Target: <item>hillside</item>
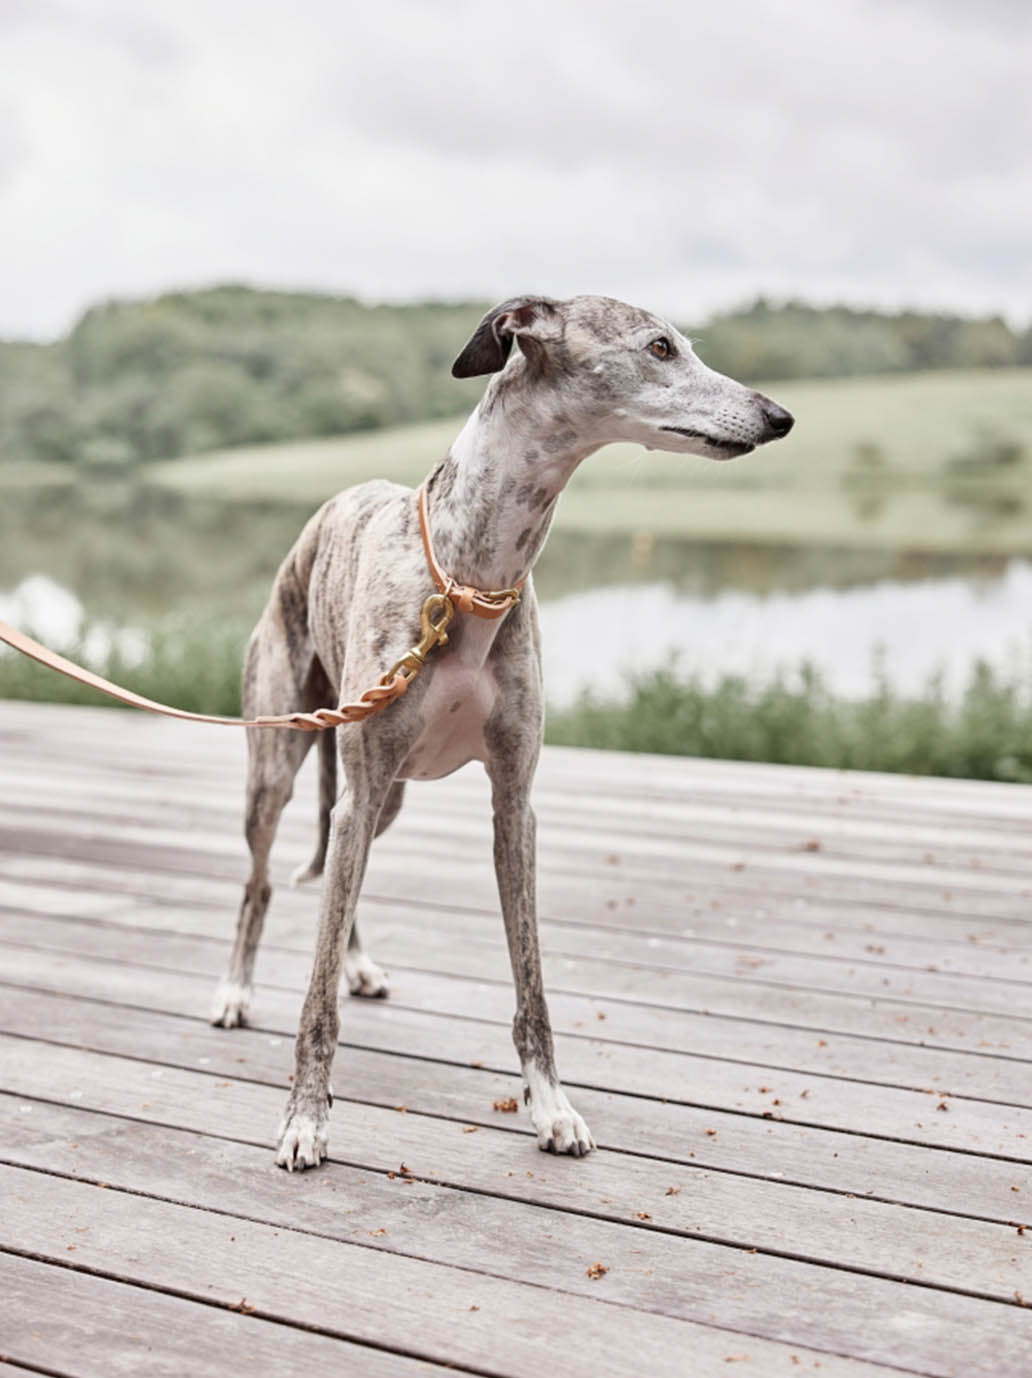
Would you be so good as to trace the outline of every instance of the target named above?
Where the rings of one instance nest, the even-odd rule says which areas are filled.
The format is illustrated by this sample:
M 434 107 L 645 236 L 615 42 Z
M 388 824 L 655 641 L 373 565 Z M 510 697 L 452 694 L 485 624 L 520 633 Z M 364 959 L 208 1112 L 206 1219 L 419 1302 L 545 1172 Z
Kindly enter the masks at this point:
M 479 302 L 368 305 L 349 297 L 269 291 L 229 285 L 136 301 L 111 301 L 90 309 L 64 339 L 45 345 L 0 341 L 0 465 L 45 462 L 109 470 L 236 446 L 336 436 L 446 417 L 468 410 L 481 390 L 478 381 L 459 383 L 450 377 L 450 363 L 487 305 Z M 918 370 L 982 368 L 1005 370 L 1032 362 L 1032 331 L 1016 332 L 1000 319 L 973 320 L 953 315 L 865 312 L 842 307 L 822 309 L 795 303 L 775 305 L 762 301 L 707 321 L 682 323 L 710 365 L 749 381 L 908 373 Z
M 798 417 L 791 437 L 729 464 L 645 451 L 636 446 L 614 445 L 587 460 L 562 498 L 557 519 L 559 529 L 729 539 L 741 537 L 801 543 L 999 551 L 1032 549 L 1032 513 L 1025 509 L 1032 467 L 1032 369 L 954 371 L 770 384 L 770 390 Z M 342 488 L 379 476 L 415 486 L 447 449 L 461 425 L 461 417 L 342 438 L 223 451 L 152 466 L 148 478 L 182 492 L 233 499 L 291 499 L 316 504 Z

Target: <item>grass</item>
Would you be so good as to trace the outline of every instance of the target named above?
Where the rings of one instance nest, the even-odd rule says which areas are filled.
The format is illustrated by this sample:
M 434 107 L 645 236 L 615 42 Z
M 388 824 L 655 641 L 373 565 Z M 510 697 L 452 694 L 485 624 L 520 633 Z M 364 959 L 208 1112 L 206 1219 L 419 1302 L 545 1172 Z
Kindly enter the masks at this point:
M 634 682 L 627 702 L 601 702 L 585 697 L 569 711 L 548 717 L 548 740 L 558 744 L 643 752 L 987 780 L 1032 782 L 1032 701 L 1028 676 L 1007 678 L 981 663 L 975 667 L 960 702 L 949 702 L 934 679 L 919 697 L 897 696 L 885 681 L 867 699 L 846 700 L 832 696 L 814 669 L 803 667 L 793 684 L 782 678 L 761 686 L 731 675 L 710 688 L 661 670 Z
M 73 481 L 73 471 L 70 465 L 40 460 L 5 460 L 0 465 L 0 492 L 9 493 L 66 486 Z
M 240 711 L 240 685 L 243 651 L 251 626 L 250 619 L 209 618 L 202 621 L 194 617 L 186 619 L 169 618 L 155 625 L 145 639 L 146 649 L 142 657 L 124 654 L 104 623 L 84 628 L 77 642 L 59 649 L 66 657 L 93 670 L 117 684 L 170 706 L 208 714 L 238 715 Z M 0 698 L 117 708 L 128 712 L 114 700 L 0 645 Z M 98 643 L 114 643 L 106 653 L 90 655 L 87 648 Z
M 1032 783 L 1032 697 L 1029 674 L 1005 676 L 980 663 L 959 702 L 949 701 L 934 679 L 918 697 L 902 698 L 883 680 L 869 697 L 858 701 L 835 698 L 812 668 L 762 685 L 730 675 L 711 688 L 663 670 L 635 680 L 625 701 L 598 701 L 586 696 L 569 711 L 548 714 L 546 738 L 551 743 L 642 752 Z M 192 619 L 162 624 L 154 633 L 143 659 L 131 660 L 116 649 L 92 661 L 99 673 L 152 698 L 193 711 L 234 715 L 240 712 L 240 668 L 249 622 Z M 0 653 L 0 697 L 119 707 L 115 702 L 13 653 Z M 84 659 L 82 643 L 65 651 L 74 659 Z
M 655 535 L 710 540 L 751 538 L 800 544 L 1008 553 L 1032 548 L 1032 511 L 1024 504 L 1029 485 L 1025 463 L 999 473 L 966 472 L 951 462 L 988 436 L 1004 437 L 1032 458 L 1032 369 L 952 371 L 776 384 L 770 391 L 799 418 L 790 438 L 728 465 L 616 444 L 591 457 L 574 477 L 558 508 L 557 529 L 599 534 L 647 531 Z M 317 503 L 342 488 L 377 476 L 415 485 L 447 449 L 463 423 L 462 417 L 336 439 L 217 452 L 157 465 L 147 471 L 149 480 L 186 492 L 233 498 L 280 498 Z

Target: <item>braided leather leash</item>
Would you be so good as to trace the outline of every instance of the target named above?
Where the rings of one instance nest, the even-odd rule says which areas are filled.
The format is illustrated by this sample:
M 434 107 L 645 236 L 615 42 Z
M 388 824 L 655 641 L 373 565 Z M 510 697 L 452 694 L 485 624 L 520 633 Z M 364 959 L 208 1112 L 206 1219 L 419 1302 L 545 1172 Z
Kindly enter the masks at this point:
M 340 704 L 337 708 L 258 717 L 250 720 L 235 717 L 204 715 L 165 705 L 117 685 L 49 650 L 26 634 L 0 620 L 0 640 L 43 665 L 133 707 L 184 720 L 241 727 L 288 728 L 305 731 L 318 731 L 364 720 L 395 702 L 421 671 L 429 651 L 448 642 L 447 630 L 456 610 L 486 619 L 497 619 L 518 603 L 525 579 L 507 590 L 485 591 L 458 583 L 441 569 L 434 552 L 429 528 L 426 483 L 419 490 L 418 502 L 421 534 L 428 568 L 438 592 L 426 598 L 421 609 L 421 640 L 355 702 Z

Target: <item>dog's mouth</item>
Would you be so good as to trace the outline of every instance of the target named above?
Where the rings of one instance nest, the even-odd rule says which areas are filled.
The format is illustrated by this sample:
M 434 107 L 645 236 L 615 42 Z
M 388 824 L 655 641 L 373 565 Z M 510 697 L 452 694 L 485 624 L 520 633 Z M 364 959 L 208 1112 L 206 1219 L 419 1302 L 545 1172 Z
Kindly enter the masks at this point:
M 725 458 L 734 458 L 748 453 L 755 449 L 755 444 L 723 440 L 697 428 L 683 427 L 665 425 L 658 428 L 663 431 L 679 434 L 692 439 L 698 439 Z

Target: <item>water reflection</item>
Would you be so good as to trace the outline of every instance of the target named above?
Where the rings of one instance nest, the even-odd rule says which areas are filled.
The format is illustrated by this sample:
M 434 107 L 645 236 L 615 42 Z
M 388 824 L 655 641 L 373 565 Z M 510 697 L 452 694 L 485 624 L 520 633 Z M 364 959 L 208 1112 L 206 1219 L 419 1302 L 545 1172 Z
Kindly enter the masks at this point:
M 976 656 L 1008 669 L 1027 652 L 1032 604 L 1032 565 L 1025 558 L 757 541 L 712 541 L 654 538 L 647 532 L 600 537 L 562 531 L 554 532 L 535 573 L 542 613 L 549 698 L 561 706 L 589 685 L 604 693 L 620 693 L 627 674 L 677 661 L 683 674 L 738 672 L 765 677 L 810 659 L 839 693 L 857 695 L 871 688 L 873 656 L 880 646 L 891 682 L 904 691 L 919 689 L 934 670 L 944 668 L 949 686 L 962 684 Z M 71 486 L 7 496 L 0 509 L 0 589 L 19 591 L 0 598 L 0 616 L 36 628 L 56 645 L 70 642 L 85 617 L 102 647 L 120 632 L 203 609 L 247 628 L 265 601 L 274 572 L 310 512 L 308 506 L 231 502 L 125 485 Z M 117 645 L 130 657 L 142 633 L 137 629 Z
M 534 579 L 539 597 L 544 601 L 605 586 L 640 583 L 669 585 L 681 594 L 705 597 L 730 589 L 759 594 L 826 587 L 844 589 L 887 580 L 902 582 L 954 576 L 977 579 L 1000 577 L 1009 565 L 1008 555 L 814 544 L 802 545 L 750 540 L 706 541 L 652 537 L 647 533 L 599 536 L 553 531 L 535 570 Z
M 927 578 L 908 583 L 893 578 L 850 587 L 752 593 L 728 589 L 705 597 L 661 583 L 620 586 L 579 593 L 547 602 L 541 609 L 546 681 L 550 703 L 565 707 L 587 686 L 604 696 L 621 694 L 628 675 L 675 663 L 682 674 L 698 674 L 709 683 L 727 672 L 768 680 L 779 671 L 795 671 L 804 660 L 818 667 L 834 692 L 859 697 L 873 689 L 879 662 L 893 685 L 904 693 L 920 691 L 934 672 L 943 671 L 945 691 L 954 695 L 962 689 L 977 658 L 1015 673 L 1028 666 L 1032 640 L 1032 563 L 1014 559 L 996 576 Z

